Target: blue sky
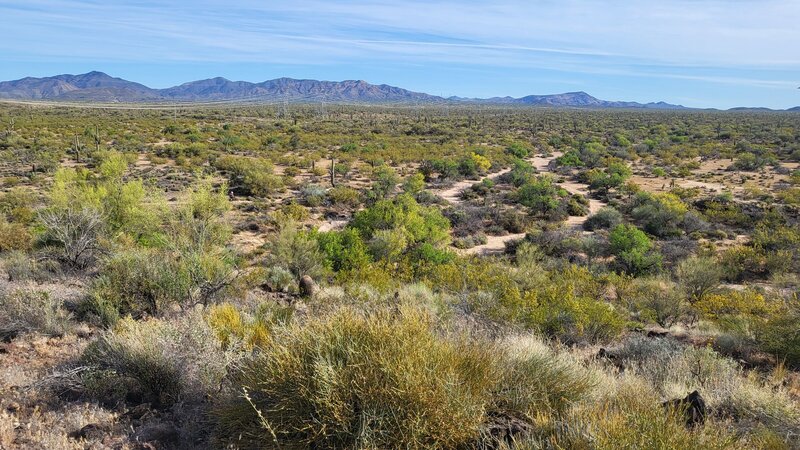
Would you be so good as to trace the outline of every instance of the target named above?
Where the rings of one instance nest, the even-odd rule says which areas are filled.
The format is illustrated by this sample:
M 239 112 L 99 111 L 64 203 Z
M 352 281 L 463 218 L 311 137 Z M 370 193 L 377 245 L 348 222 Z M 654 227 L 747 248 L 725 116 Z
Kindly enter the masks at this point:
M 153 87 L 164 87 L 217 75 L 236 80 L 259 81 L 283 76 L 332 80 L 361 79 L 434 94 L 478 97 L 556 93 L 582 90 L 607 100 L 664 101 L 698 107 L 765 106 L 782 109 L 800 104 L 800 0 L 618 0 L 364 1 L 358 0 L 226 1 L 0 0 L 0 80 L 99 70 Z

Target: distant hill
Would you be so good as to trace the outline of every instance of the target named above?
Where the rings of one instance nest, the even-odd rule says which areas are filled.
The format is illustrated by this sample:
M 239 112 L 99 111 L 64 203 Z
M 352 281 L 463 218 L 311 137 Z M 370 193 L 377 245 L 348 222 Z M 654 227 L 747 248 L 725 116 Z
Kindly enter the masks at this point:
M 79 100 L 92 101 L 127 102 L 150 100 L 155 100 L 160 97 L 157 91 L 140 84 L 118 78 L 114 78 L 102 72 L 91 72 L 81 75 L 61 75 L 43 78 L 35 78 L 29 77 L 13 81 L 0 82 L 0 98 L 13 99 Z
M 800 106 L 796 106 L 798 107 L 794 107 L 787 110 L 789 111 L 800 111 Z
M 728 109 L 728 111 L 755 111 L 753 112 L 760 111 L 777 111 L 772 109 L 764 107 L 736 107 Z
M 164 98 L 172 100 L 191 101 L 253 99 L 319 102 L 349 102 L 442 102 L 442 98 L 386 85 L 375 85 L 362 81 L 349 80 L 338 82 L 281 78 L 260 83 L 253 83 L 241 81 L 231 81 L 220 77 L 211 79 L 191 82 L 159 91 Z
M 408 90 L 383 84 L 375 85 L 364 81 L 348 80 L 339 82 L 282 78 L 256 83 L 241 81 L 233 81 L 220 77 L 190 82 L 165 89 L 153 89 L 141 84 L 110 76 L 101 72 L 94 71 L 79 75 L 62 75 L 40 78 L 27 77 L 19 80 L 0 82 L 0 99 L 63 101 L 109 102 L 217 102 L 221 101 L 276 102 L 405 103 L 450 103 L 520 105 L 524 106 L 582 108 L 682 109 L 687 109 L 683 106 L 660 102 L 645 103 L 601 100 L 584 92 L 573 92 L 549 95 L 531 95 L 518 98 L 509 97 L 475 98 L 452 97 L 446 98 Z
M 644 104 L 636 102 L 606 101 L 598 99 L 584 92 L 580 91 L 560 94 L 544 95 L 531 95 L 519 98 L 507 97 L 498 97 L 483 99 L 451 97 L 450 100 L 465 102 L 492 103 L 497 104 L 512 104 L 536 106 L 563 107 L 594 108 L 635 108 L 658 109 L 685 109 L 680 105 L 675 105 L 662 102 Z
M 143 85 L 110 76 L 101 72 L 91 72 L 83 75 L 61 75 L 43 78 L 25 78 L 13 81 L 0 82 L 0 99 L 70 101 L 120 102 L 165 101 L 196 102 L 221 101 L 245 101 L 342 102 L 386 103 L 399 102 L 445 102 L 443 98 L 386 85 L 375 85 L 362 81 L 349 80 L 338 82 L 281 78 L 260 83 L 253 83 L 242 81 L 231 81 L 221 77 L 196 81 L 165 89 L 152 89 Z

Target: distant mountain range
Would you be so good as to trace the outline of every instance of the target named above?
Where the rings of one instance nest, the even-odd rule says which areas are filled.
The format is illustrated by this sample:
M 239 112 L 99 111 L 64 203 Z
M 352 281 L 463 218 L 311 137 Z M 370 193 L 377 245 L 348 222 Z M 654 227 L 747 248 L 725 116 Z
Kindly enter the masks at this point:
M 412 91 L 384 84 L 376 85 L 362 81 L 348 80 L 339 82 L 282 78 L 256 83 L 241 81 L 231 81 L 220 77 L 190 82 L 166 89 L 153 89 L 141 84 L 110 76 L 101 72 L 95 71 L 79 75 L 62 75 L 40 78 L 27 77 L 19 80 L 0 82 L 0 99 L 25 100 L 100 102 L 104 103 L 171 102 L 279 102 L 384 103 L 455 103 L 520 105 L 550 107 L 593 108 L 680 109 L 687 109 L 683 106 L 660 102 L 645 103 L 600 100 L 584 92 L 574 92 L 550 95 L 531 95 L 519 98 L 507 97 L 497 97 L 484 99 L 455 97 L 446 98 Z M 790 110 L 800 110 L 799 106 Z

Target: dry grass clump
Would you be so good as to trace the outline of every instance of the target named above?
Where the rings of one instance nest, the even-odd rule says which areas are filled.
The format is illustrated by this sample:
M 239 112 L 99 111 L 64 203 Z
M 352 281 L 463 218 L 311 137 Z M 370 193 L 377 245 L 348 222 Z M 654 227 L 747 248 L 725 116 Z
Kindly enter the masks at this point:
M 574 411 L 574 420 L 584 432 L 567 436 L 563 443 L 563 448 L 626 449 L 719 449 L 746 448 L 739 443 L 735 435 L 722 424 L 711 422 L 693 429 L 686 427 L 684 420 L 679 411 L 669 411 L 664 409 L 659 398 L 648 384 L 639 379 L 625 377 L 619 381 L 613 394 L 595 404 Z
M 144 321 L 121 319 L 112 330 L 106 332 L 85 350 L 82 362 L 91 369 L 81 374 L 81 381 L 87 394 L 107 402 L 126 400 L 133 402 L 148 402 L 156 406 L 169 406 L 177 402 L 194 402 L 202 400 L 204 395 L 217 389 L 232 357 L 223 350 L 220 342 L 199 313 L 191 313 L 172 320 L 153 319 Z
M 462 336 L 446 336 L 438 333 L 431 315 L 418 308 L 402 306 L 392 312 L 385 310 L 363 315 L 346 307 L 325 318 L 314 319 L 302 326 L 288 326 L 276 339 L 233 375 L 231 395 L 216 408 L 215 415 L 219 442 L 245 448 L 452 448 L 476 444 L 490 438 L 493 424 L 519 421 L 529 428 L 538 415 L 558 415 L 584 394 L 591 384 L 585 373 L 538 349 L 520 348 L 513 352 L 504 346 Z
M 61 301 L 47 291 L 24 288 L 19 288 L 9 292 L 0 292 L 0 335 L 14 335 L 21 332 L 37 332 L 49 335 L 62 335 L 71 328 L 72 324 L 69 313 L 63 309 Z
M 83 439 L 76 439 L 69 436 L 73 432 L 89 424 L 100 424 L 110 430 L 112 425 L 116 420 L 116 415 L 95 405 L 86 403 L 70 403 L 56 409 L 37 409 L 22 417 L 5 411 L 0 412 L 0 448 L 7 449 L 37 449 L 80 450 L 88 448 L 103 448 L 105 443 L 100 442 L 100 436 Z M 113 439 L 117 441 L 122 439 L 116 435 Z
M 763 437 L 770 433 L 780 436 L 787 443 L 800 438 L 800 408 L 789 392 L 789 387 L 784 385 L 781 374 L 769 376 L 753 371 L 745 371 L 733 360 L 720 355 L 708 347 L 685 346 L 671 339 L 649 339 L 642 336 L 633 336 L 611 352 L 625 368 L 628 376 L 634 376 L 647 382 L 662 399 L 679 398 L 696 389 L 700 391 L 713 415 L 719 419 L 734 422 L 738 431 L 747 434 L 759 434 Z

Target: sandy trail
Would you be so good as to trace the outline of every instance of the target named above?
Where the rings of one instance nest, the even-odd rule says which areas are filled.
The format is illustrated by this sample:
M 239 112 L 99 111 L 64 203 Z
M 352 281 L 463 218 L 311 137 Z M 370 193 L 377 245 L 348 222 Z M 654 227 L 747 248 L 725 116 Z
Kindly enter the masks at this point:
M 458 182 L 446 189 L 434 191 L 438 196 L 454 204 L 458 204 L 462 202 L 459 195 L 464 190 L 469 188 L 473 185 L 480 183 L 485 179 L 495 180 L 505 174 L 511 172 L 511 167 L 489 174 L 477 181 L 473 180 L 463 180 Z
M 334 220 L 327 220 L 319 226 L 318 231 L 323 232 L 327 232 L 337 230 L 342 230 L 347 224 L 349 220 L 339 219 Z
M 557 184 L 572 194 L 583 195 L 589 199 L 589 213 L 584 216 L 570 216 L 566 221 L 566 226 L 581 229 L 583 224 L 588 218 L 607 205 L 603 202 L 589 197 L 588 185 L 568 180 Z M 457 205 L 463 203 L 460 197 L 462 191 L 488 178 L 494 180 L 511 171 L 510 167 L 491 174 L 477 181 L 471 180 L 463 180 L 444 190 L 433 191 L 438 195 L 452 204 Z M 487 236 L 487 243 L 470 248 L 462 251 L 463 254 L 471 254 L 484 255 L 503 252 L 507 242 L 523 238 L 526 233 L 518 233 L 501 236 Z M 541 174 L 550 172 L 549 164 L 555 159 L 561 156 L 563 152 L 555 152 L 548 156 L 538 155 L 526 160 Z

